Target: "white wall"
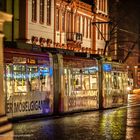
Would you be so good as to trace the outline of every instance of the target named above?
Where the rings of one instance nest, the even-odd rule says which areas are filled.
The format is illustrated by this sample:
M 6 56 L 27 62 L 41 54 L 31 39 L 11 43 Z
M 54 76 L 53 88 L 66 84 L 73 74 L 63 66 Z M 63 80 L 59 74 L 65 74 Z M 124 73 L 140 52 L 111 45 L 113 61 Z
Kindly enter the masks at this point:
M 29 39 L 28 43 L 31 43 L 31 40 L 32 36 L 35 36 L 39 38 L 42 37 L 46 39 L 52 39 L 52 42 L 54 42 L 54 0 L 51 0 L 51 24 L 49 27 L 46 23 L 47 19 L 46 20 L 47 14 L 46 16 L 47 12 L 46 10 L 47 8 L 46 9 L 47 4 L 46 6 L 47 1 L 45 0 L 45 6 L 44 11 L 45 9 L 44 14 L 45 18 L 44 19 L 44 23 L 42 24 L 39 23 L 39 2 L 41 1 L 37 0 L 37 20 L 36 24 L 35 22 L 32 22 L 32 21 L 31 17 L 32 19 L 31 13 L 32 15 L 31 11 L 32 13 L 32 0 L 28 0 L 28 15 L 27 19 L 28 17 L 27 34 L 27 38 Z M 39 45 L 39 42 L 38 43 Z

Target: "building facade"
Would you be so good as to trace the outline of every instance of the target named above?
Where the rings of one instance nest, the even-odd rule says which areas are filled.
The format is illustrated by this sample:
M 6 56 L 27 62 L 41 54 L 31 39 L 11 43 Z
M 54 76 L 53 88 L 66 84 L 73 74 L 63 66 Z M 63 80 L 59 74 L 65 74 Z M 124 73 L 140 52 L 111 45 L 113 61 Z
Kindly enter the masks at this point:
M 108 24 L 105 23 L 108 22 L 108 12 L 107 1 L 95 1 L 87 2 L 82 0 L 66 1 L 58 0 L 56 1 L 55 20 L 55 39 L 56 47 L 59 46 L 60 48 L 64 48 L 82 52 L 95 53 L 103 54 L 103 50 L 105 45 L 105 43 L 108 39 Z
M 5 27 L 6 31 L 6 36 L 5 40 L 8 41 L 20 42 L 25 43 L 24 45 L 26 48 L 26 43 L 30 44 L 34 44 L 38 45 L 42 47 L 51 47 L 67 49 L 82 52 L 86 52 L 94 54 L 103 54 L 103 52 L 105 45 L 108 40 L 109 36 L 109 30 L 108 23 L 109 19 L 108 12 L 108 1 L 106 0 L 84 1 L 86 0 L 72 0 L 74 1 L 68 0 L 29 0 L 21 1 L 17 0 L 13 1 L 11 0 L 9 1 L 5 1 L 3 5 L 5 5 L 5 11 L 13 14 L 13 20 L 11 24 Z
M 8 1 L 5 1 L 5 10 L 8 12 L 13 14 L 13 20 L 11 24 L 6 26 L 5 28 L 6 30 L 6 36 L 5 41 L 13 41 L 17 43 L 20 42 L 25 43 L 24 45 L 25 47 L 26 43 L 31 44 L 35 44 L 40 46 L 43 47 L 52 47 L 52 42 L 54 42 L 54 1 L 52 0 L 29 0 L 21 1 L 17 0 L 13 1 L 12 0 Z

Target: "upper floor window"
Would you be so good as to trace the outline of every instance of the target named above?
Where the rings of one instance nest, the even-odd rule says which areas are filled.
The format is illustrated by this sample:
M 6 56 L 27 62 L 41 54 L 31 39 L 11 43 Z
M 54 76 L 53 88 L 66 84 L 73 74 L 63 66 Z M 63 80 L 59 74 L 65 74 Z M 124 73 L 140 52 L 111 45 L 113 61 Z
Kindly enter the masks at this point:
M 82 33 L 84 37 L 85 27 L 85 17 L 81 18 L 83 19 L 82 24 Z
M 67 35 L 68 33 L 70 37 L 71 31 L 72 27 L 71 29 L 72 20 L 71 17 L 72 19 L 72 13 L 68 11 L 66 15 L 66 29 Z
M 89 31 L 88 18 L 86 18 L 86 38 L 88 38 L 88 32 L 89 34 L 88 30 Z
M 56 9 L 56 31 L 59 31 L 59 11 L 60 10 Z
M 62 12 L 62 32 L 65 32 L 65 12 Z
M 44 23 L 44 0 L 40 0 L 40 23 Z
M 79 15 L 75 15 L 75 19 L 76 23 L 75 28 L 75 32 L 80 33 L 80 16 Z
M 32 0 L 32 21 L 35 22 L 37 21 L 37 0 Z
M 92 21 L 90 19 L 89 30 L 89 38 L 91 38 L 92 28 Z
M 47 25 L 50 25 L 51 23 L 51 0 L 47 0 Z

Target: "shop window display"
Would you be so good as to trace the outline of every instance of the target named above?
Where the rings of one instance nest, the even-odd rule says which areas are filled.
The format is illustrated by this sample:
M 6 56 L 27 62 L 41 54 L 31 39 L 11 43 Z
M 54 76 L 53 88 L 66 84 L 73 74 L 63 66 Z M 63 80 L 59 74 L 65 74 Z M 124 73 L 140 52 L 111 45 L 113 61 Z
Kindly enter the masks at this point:
M 40 86 L 39 78 L 40 74 L 39 76 L 39 68 L 36 66 L 31 66 L 33 65 L 29 66 L 28 67 L 28 90 L 31 91 L 39 91 L 39 84 Z
M 95 70 L 91 70 L 91 67 L 87 68 L 65 68 L 64 71 L 64 81 L 65 89 L 64 87 L 65 99 L 67 96 L 67 102 L 68 108 L 65 110 L 68 111 L 80 109 L 85 109 L 96 108 L 97 106 L 97 102 L 98 84 L 98 71 L 94 69 Z
M 7 66 L 6 64 L 5 71 L 6 71 L 5 76 L 6 81 L 5 88 L 6 90 L 7 88 L 7 99 L 9 99 L 12 94 L 13 90 L 13 86 L 12 81 L 13 80 L 12 75 L 12 65 L 8 64 Z
M 50 91 L 50 69 L 46 64 L 40 65 L 36 65 L 26 64 L 26 60 L 25 57 L 23 62 L 23 58 L 21 59 L 20 57 L 19 59 L 14 57 L 14 64 L 10 63 L 5 65 L 5 72 L 6 70 L 5 76 L 6 86 L 5 84 L 7 95 L 7 100 L 12 94 L 15 95 L 25 95 L 29 92 L 37 92 Z M 20 64 L 21 63 L 23 64 Z
M 20 93 L 26 93 L 27 92 L 27 88 L 26 84 L 27 86 L 26 79 L 26 69 L 25 65 L 18 65 L 14 64 L 13 67 L 13 78 L 14 92 L 15 94 Z

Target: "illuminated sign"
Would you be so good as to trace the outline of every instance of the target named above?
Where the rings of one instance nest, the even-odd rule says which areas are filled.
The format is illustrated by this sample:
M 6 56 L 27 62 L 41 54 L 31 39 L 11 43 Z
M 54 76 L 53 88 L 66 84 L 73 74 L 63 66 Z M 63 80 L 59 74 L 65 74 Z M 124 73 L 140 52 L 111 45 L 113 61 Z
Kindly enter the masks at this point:
M 13 63 L 17 63 L 24 64 L 26 63 L 26 58 L 18 57 L 13 57 Z
M 28 64 L 36 64 L 36 60 L 31 58 L 28 58 L 27 61 Z
M 87 68 L 85 69 L 89 71 L 89 73 L 94 73 L 98 71 L 98 67 L 97 66 L 94 66 L 92 67 Z
M 19 79 L 32 78 L 39 77 L 40 75 L 40 73 L 38 71 L 37 73 L 26 74 L 22 74 L 18 73 L 20 74 L 15 73 L 17 74 L 13 73 L 15 74 L 9 74 L 11 73 L 4 75 L 7 77 L 5 78 L 10 78 Z
M 108 72 L 110 72 L 112 69 L 112 65 L 110 64 L 103 64 L 103 71 Z

